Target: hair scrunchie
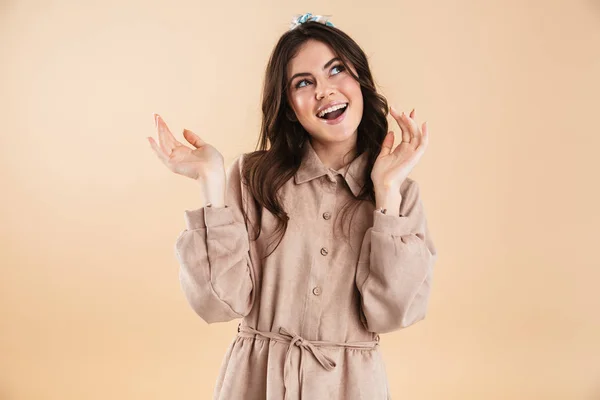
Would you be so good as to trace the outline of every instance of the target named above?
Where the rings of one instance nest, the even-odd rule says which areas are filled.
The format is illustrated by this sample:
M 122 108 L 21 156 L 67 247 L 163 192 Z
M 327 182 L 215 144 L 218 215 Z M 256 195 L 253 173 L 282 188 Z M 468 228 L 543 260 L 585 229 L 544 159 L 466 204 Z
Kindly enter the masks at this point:
M 296 15 L 292 18 L 292 21 L 289 30 L 293 30 L 300 25 L 306 22 L 311 21 L 317 22 L 329 26 L 334 27 L 334 24 L 327 19 L 332 15 L 313 15 L 310 13 L 304 13 L 306 14 Z

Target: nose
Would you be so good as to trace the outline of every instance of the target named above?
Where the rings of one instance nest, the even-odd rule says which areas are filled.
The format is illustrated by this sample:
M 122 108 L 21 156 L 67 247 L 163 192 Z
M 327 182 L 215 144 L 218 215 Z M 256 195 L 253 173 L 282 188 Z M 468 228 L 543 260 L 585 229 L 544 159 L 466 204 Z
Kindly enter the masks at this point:
M 330 96 L 335 93 L 335 89 L 333 87 L 326 85 L 322 85 L 320 91 L 318 88 L 316 91 L 316 98 L 317 100 L 321 100 L 324 97 L 326 92 L 327 96 Z

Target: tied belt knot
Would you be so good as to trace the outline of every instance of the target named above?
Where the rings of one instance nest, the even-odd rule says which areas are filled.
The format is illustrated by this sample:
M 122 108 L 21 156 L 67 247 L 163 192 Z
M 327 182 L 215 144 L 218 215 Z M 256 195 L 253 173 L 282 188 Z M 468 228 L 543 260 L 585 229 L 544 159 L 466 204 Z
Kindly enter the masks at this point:
M 240 332 L 257 335 L 272 340 L 284 343 L 289 343 L 286 353 L 284 368 L 284 400 L 287 399 L 290 375 L 290 371 L 292 363 L 291 356 L 292 349 L 296 346 L 302 351 L 309 351 L 325 370 L 330 371 L 336 367 L 335 361 L 325 354 L 319 347 L 325 346 L 330 347 L 334 347 L 364 349 L 373 349 L 379 345 L 380 339 L 379 335 L 376 335 L 375 340 L 363 342 L 342 342 L 320 341 L 310 341 L 290 331 L 283 327 L 279 327 L 279 333 L 264 331 L 259 331 L 248 326 L 242 326 L 240 322 L 238 326 L 238 336 Z M 303 375 L 303 357 L 300 358 L 299 381 L 300 388 L 302 387 Z
M 279 330 L 282 335 L 292 338 L 286 354 L 286 363 L 287 365 L 287 360 L 291 354 L 291 350 L 293 347 L 293 345 L 309 350 L 324 368 L 329 371 L 335 368 L 336 362 L 326 355 L 311 342 L 307 340 L 296 334 L 291 333 L 281 326 Z

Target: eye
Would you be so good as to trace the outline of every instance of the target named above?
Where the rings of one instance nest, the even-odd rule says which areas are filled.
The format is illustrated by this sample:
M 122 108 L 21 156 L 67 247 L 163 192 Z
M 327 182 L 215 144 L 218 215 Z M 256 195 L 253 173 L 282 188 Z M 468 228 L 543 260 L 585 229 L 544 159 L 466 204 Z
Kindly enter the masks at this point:
M 299 81 L 298 81 L 295 86 L 295 88 L 300 88 L 304 86 L 300 85 L 304 82 L 308 82 L 311 83 L 308 80 L 304 79 Z
M 336 75 L 344 71 L 345 69 L 345 67 L 341 64 L 339 64 L 332 67 L 332 70 L 337 69 L 339 70 L 339 72 L 333 75 Z
M 303 79 L 299 81 L 293 86 L 297 89 L 304 87 L 311 83 L 309 80 Z M 339 64 L 332 67 L 331 70 L 332 71 L 336 69 L 340 72 L 334 73 L 331 75 L 336 75 L 342 72 L 346 69 L 343 65 L 344 64 Z M 303 83 L 307 83 L 305 84 L 303 86 Z

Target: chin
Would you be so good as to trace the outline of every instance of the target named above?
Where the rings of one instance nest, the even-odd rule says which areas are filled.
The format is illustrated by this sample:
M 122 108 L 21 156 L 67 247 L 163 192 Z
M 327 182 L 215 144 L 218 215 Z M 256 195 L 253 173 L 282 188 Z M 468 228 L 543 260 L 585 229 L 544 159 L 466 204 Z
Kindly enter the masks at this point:
M 328 126 L 321 130 L 321 131 L 325 137 L 331 138 L 332 141 L 342 141 L 346 140 L 356 134 L 358 127 L 359 123 L 353 124 L 347 123 L 349 124 L 341 124 L 338 126 Z
M 318 137 L 325 141 L 330 142 L 344 142 L 350 139 L 356 133 L 356 129 L 345 129 L 341 130 L 332 132 L 332 130 L 322 131 L 320 133 L 317 137 Z

